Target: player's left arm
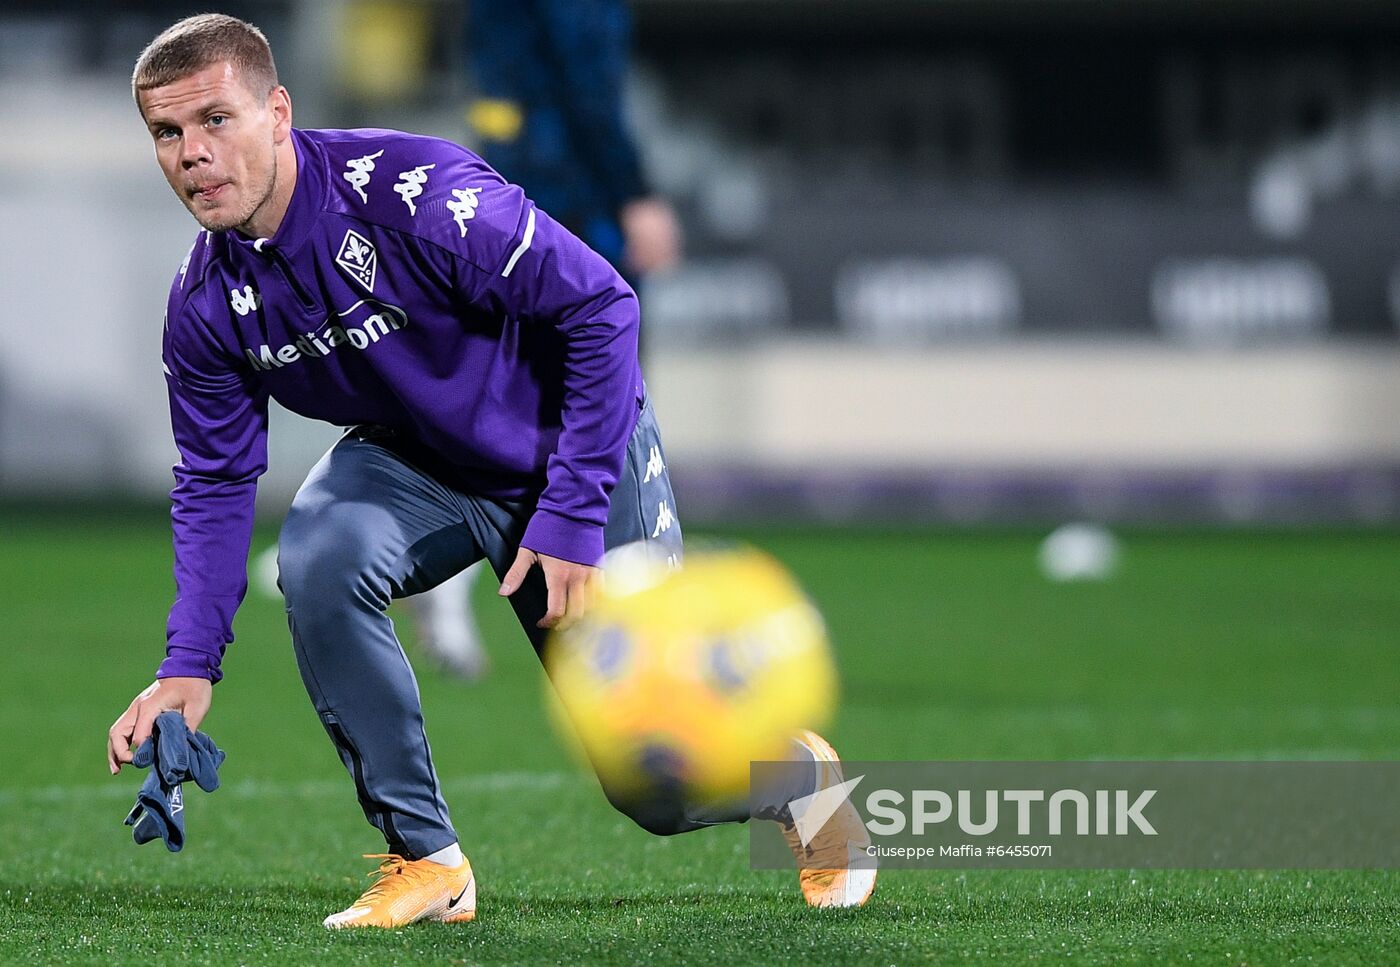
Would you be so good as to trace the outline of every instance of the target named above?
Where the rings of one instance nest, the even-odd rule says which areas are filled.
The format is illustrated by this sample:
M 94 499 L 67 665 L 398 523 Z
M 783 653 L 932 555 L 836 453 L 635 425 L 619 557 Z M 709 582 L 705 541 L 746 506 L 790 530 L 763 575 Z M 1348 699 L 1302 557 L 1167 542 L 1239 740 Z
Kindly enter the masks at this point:
M 541 627 L 569 626 L 586 610 L 604 549 L 603 536 L 611 491 L 619 476 L 629 438 L 635 426 L 642 394 L 637 358 L 638 302 L 631 288 L 607 261 L 525 198 L 519 187 L 494 181 L 482 184 L 473 218 L 455 248 L 464 265 L 456 284 L 469 301 L 496 315 L 517 318 L 527 325 L 552 326 L 562 335 L 563 359 L 562 429 L 554 452 L 547 459 L 546 484 L 524 535 L 520 554 L 503 582 L 502 594 L 512 594 L 532 565 L 541 565 L 549 588 L 549 605 Z

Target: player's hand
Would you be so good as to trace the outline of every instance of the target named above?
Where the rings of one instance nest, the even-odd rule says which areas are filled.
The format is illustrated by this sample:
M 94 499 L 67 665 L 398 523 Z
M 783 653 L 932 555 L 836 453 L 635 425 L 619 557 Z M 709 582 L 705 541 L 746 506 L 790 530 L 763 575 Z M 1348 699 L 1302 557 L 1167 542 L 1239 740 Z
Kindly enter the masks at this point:
M 158 680 L 138 694 L 108 732 L 107 757 L 111 774 L 116 775 L 123 764 L 131 762 L 135 750 L 149 738 L 156 718 L 164 711 L 173 710 L 181 712 L 190 730 L 197 730 L 212 704 L 212 683 L 204 678 L 172 677 Z
M 623 206 L 619 214 L 619 221 L 624 237 L 624 259 L 630 268 L 643 275 L 672 268 L 680 261 L 682 245 L 680 227 L 674 211 L 668 202 L 658 197 L 644 197 L 629 202 Z
M 547 589 L 547 611 L 537 623 L 537 627 L 564 630 L 576 624 L 588 609 L 602 569 L 541 554 L 522 546 L 502 583 L 499 594 L 509 597 L 520 587 L 531 567 L 538 564 L 544 572 Z

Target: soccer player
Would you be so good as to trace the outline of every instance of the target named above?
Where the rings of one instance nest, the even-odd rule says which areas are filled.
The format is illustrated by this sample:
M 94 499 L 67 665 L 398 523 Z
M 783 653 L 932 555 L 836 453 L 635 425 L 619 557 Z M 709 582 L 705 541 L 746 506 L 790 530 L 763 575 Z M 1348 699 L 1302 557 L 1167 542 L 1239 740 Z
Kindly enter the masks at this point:
M 306 689 L 353 782 L 365 814 L 389 844 L 380 876 L 363 897 L 325 920 L 327 927 L 396 926 L 419 920 L 464 921 L 475 917 L 475 879 L 459 845 L 430 757 L 416 684 L 385 611 L 391 599 L 430 588 L 479 558 L 489 560 L 537 652 L 551 628 L 569 626 L 585 612 L 605 547 L 645 540 L 662 560 L 682 551 L 669 479 L 642 469 L 664 453 L 636 360 L 636 298 L 614 269 L 467 150 L 447 142 L 385 130 L 313 131 L 296 129 L 265 38 L 254 26 L 219 14 L 181 20 L 155 39 L 136 63 L 132 90 L 168 183 L 203 228 L 169 292 L 163 347 L 174 435 L 180 455 L 172 497 L 177 595 L 169 617 L 166 655 L 153 684 L 137 696 L 108 732 L 108 766 L 116 775 L 162 710 L 179 710 L 193 729 L 203 722 L 243 592 L 256 480 L 266 466 L 267 401 L 350 429 L 311 471 L 288 512 L 280 539 L 279 568 L 294 648 Z M 797 840 L 786 804 L 840 774 L 834 751 L 810 732 L 794 742 L 793 756 L 815 765 L 799 788 L 774 791 L 752 815 L 779 821 L 810 867 L 801 871 L 802 892 L 814 906 L 853 906 L 868 898 L 876 874 L 848 862 L 866 833 L 850 804 L 805 848 Z M 710 806 L 615 800 L 615 805 L 651 832 L 666 834 L 750 818 L 749 805 Z

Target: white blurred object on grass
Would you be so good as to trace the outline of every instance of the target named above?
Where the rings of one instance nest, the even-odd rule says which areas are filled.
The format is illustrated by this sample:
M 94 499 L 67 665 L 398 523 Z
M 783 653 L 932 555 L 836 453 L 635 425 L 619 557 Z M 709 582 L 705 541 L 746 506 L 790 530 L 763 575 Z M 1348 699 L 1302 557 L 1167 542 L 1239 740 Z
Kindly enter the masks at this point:
M 278 562 L 278 546 L 274 544 L 255 556 L 250 570 L 251 584 L 263 595 L 270 598 L 281 599 L 282 595 L 278 582 L 279 575 Z
M 1044 577 L 1057 582 L 1105 580 L 1113 574 L 1119 562 L 1120 546 L 1116 537 L 1102 525 L 1077 522 L 1063 525 L 1054 530 L 1041 544 L 1039 552 L 1039 564 Z

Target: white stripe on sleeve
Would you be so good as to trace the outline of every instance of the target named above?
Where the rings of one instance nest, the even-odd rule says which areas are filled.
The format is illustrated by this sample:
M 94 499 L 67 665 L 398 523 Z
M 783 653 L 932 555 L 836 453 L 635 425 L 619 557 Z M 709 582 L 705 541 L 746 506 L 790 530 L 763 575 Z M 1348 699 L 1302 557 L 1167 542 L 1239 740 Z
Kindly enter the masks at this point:
M 502 277 L 509 277 L 517 262 L 520 258 L 529 248 L 532 242 L 536 221 L 535 209 L 531 208 L 528 212 L 526 226 L 522 241 L 512 254 L 502 272 Z

